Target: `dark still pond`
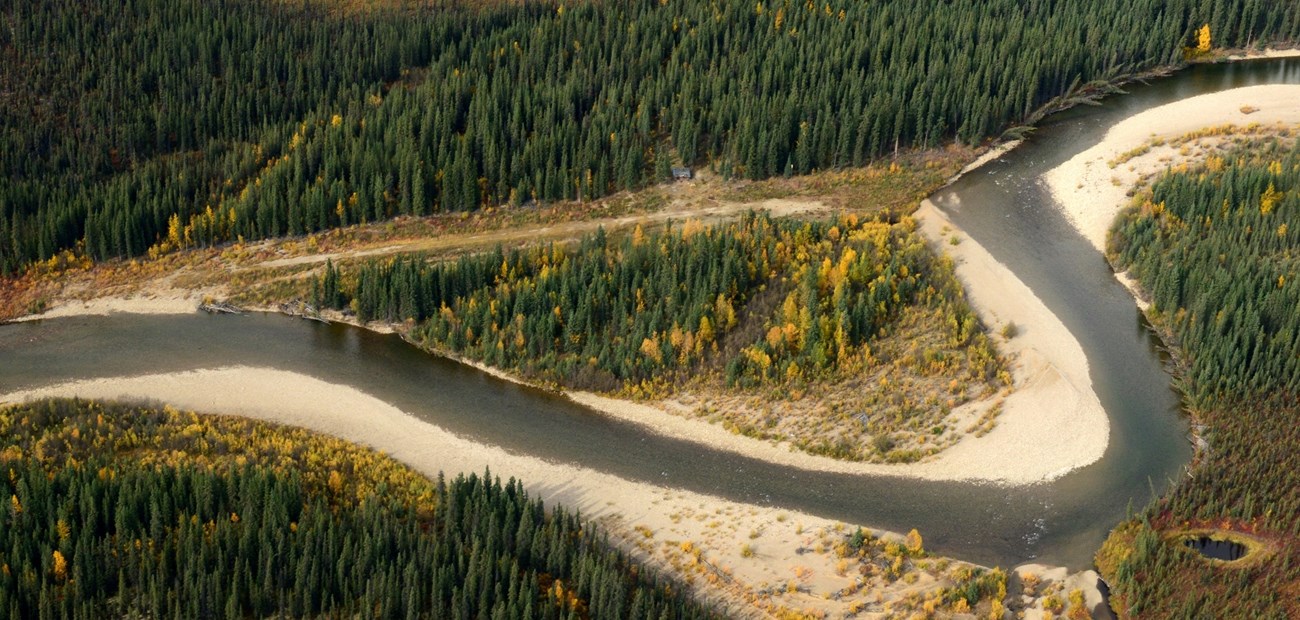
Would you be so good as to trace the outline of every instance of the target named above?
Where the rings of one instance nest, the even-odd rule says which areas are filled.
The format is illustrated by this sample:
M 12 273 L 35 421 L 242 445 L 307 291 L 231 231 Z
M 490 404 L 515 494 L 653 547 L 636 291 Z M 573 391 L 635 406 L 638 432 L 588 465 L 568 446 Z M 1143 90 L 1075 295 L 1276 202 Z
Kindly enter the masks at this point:
M 1207 537 L 1187 539 L 1184 544 L 1209 558 L 1226 561 L 1233 561 L 1244 557 L 1247 551 L 1246 546 L 1229 540 L 1217 540 Z

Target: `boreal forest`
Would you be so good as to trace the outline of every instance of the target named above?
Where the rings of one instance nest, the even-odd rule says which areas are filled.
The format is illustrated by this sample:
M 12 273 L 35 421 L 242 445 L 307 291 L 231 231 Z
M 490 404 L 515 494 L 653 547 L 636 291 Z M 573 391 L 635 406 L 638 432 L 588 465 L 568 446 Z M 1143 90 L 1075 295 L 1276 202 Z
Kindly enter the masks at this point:
M 415 341 L 467 354 L 500 367 L 515 368 L 554 382 L 566 376 L 584 386 L 611 388 L 651 378 L 661 371 L 693 371 L 739 323 L 737 310 L 770 285 L 780 303 L 745 342 L 725 362 L 728 383 L 756 382 L 825 371 L 871 353 L 861 347 L 887 328 L 904 308 L 920 305 L 948 319 L 945 335 L 952 346 L 971 358 L 973 381 L 992 379 L 999 366 L 947 263 L 935 258 L 912 232 L 912 225 L 845 219 L 839 225 L 773 219 L 751 214 L 738 223 L 714 228 L 696 224 L 660 233 L 639 233 L 612 242 L 601 230 L 571 250 L 555 245 L 463 257 L 455 262 L 429 263 L 418 257 L 367 263 L 356 273 L 351 286 L 341 286 L 339 271 L 330 264 L 314 288 L 322 307 L 353 308 L 361 320 L 422 321 Z M 583 383 L 584 366 L 592 376 Z
M 402 618 L 705 618 L 716 617 L 609 546 L 598 530 L 578 516 L 529 498 L 518 481 L 502 482 L 489 474 L 434 481 L 374 451 L 310 432 L 236 418 L 197 415 L 168 409 L 54 399 L 0 408 L 0 581 L 0 612 L 9 618 L 183 617 L 188 618 L 341 617 Z
M 832 476 L 924 460 L 994 429 L 1033 360 L 1048 366 L 1010 320 L 968 302 L 956 269 L 986 249 L 952 223 L 916 217 L 920 202 L 994 145 L 1031 135 L 1047 114 L 1121 93 L 1125 85 L 1248 48 L 1300 42 L 1300 7 L 1292 0 L 504 0 L 18 0 L 0 3 L 0 318 L 95 312 L 69 303 L 116 295 L 133 312 L 240 312 L 239 305 L 396 332 L 414 345 L 529 382 L 525 398 L 603 399 L 664 414 L 679 439 L 720 430 L 719 448 Z M 935 496 L 1000 493 L 1003 472 L 929 469 L 879 497 L 823 497 L 803 515 L 746 486 L 744 514 L 716 508 L 666 471 L 628 499 L 580 480 L 528 480 L 588 492 L 608 506 L 613 542 L 594 521 L 529 496 L 521 481 L 484 475 L 427 477 L 374 450 L 293 428 L 143 404 L 42 400 L 0 405 L 0 616 L 10 618 L 711 618 L 743 606 L 781 617 L 824 617 L 827 600 L 852 613 L 1001 618 L 1028 609 L 1038 580 L 928 554 L 915 528 L 905 539 L 810 515 L 906 498 L 909 510 Z M 1222 142 L 1208 159 L 1178 166 L 1140 186 L 1112 230 L 1107 259 L 1134 277 L 1190 418 L 1195 454 L 1185 476 L 1148 506 L 1135 506 L 1094 556 L 1120 618 L 1300 618 L 1300 279 L 1300 140 L 1281 130 Z M 1058 535 L 1055 512 L 1028 535 L 934 536 L 960 554 L 963 544 L 1039 549 L 1039 534 Z M 625 516 L 644 499 L 668 522 L 731 534 L 669 537 Z M 1066 578 L 1037 592 L 1043 610 L 1087 615 L 1084 588 L 1063 589 Z M 1215 565 L 1188 545 L 1211 540 L 1244 548 L 1244 558 Z
M 1112 603 L 1131 617 L 1168 618 L 1231 616 L 1261 618 L 1295 617 L 1300 611 L 1300 494 L 1300 465 L 1300 430 L 1294 422 L 1300 414 L 1300 340 L 1300 290 L 1295 279 L 1300 221 L 1300 146 L 1293 139 L 1259 139 L 1211 157 L 1199 166 L 1172 171 L 1158 180 L 1115 224 L 1110 248 L 1117 267 L 1131 270 L 1150 297 L 1153 321 L 1167 341 L 1176 345 L 1176 380 L 1205 440 L 1189 477 L 1179 483 L 1172 492 L 1117 529 L 1098 555 L 1098 564 L 1114 589 Z M 1244 545 L 1250 553 L 1226 573 L 1183 545 L 1189 533 L 1205 532 Z
M 1207 21 L 1221 46 L 1299 38 L 1300 18 L 1283 4 L 1254 0 L 1043 0 L 831 2 L 643 1 L 628 3 L 382 4 L 370 9 L 328 2 L 46 0 L 5 3 L 0 18 L 0 271 L 6 274 L 65 250 L 99 260 L 183 247 L 294 234 L 412 214 L 474 209 L 485 205 L 593 198 L 663 179 L 673 163 L 712 167 L 724 175 L 751 178 L 857 165 L 905 149 L 957 141 L 974 144 L 1034 118 L 1043 107 L 1106 90 L 1103 83 L 1181 61 L 1182 48 Z

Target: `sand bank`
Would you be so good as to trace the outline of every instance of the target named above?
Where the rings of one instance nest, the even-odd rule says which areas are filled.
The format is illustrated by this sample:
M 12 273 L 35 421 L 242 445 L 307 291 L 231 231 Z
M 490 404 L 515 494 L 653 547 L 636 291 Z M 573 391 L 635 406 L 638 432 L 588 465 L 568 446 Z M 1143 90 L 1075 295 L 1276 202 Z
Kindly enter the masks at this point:
M 164 402 L 183 409 L 229 414 L 303 427 L 379 449 L 429 475 L 481 472 L 490 466 L 529 481 L 552 481 L 553 487 L 545 496 L 586 510 L 599 508 L 597 503 L 579 501 L 583 494 L 568 483 L 577 478 L 592 479 L 603 475 L 508 452 L 466 440 L 418 419 L 356 389 L 332 384 L 301 374 L 267 368 L 227 367 L 216 369 L 78 381 L 3 395 L 0 402 L 10 403 L 51 396 L 72 396 L 97 399 L 144 399 Z M 607 475 L 604 484 L 618 480 Z
M 956 274 L 963 284 L 969 302 L 992 332 L 999 332 L 1004 325 L 1015 324 L 1015 336 L 1001 344 L 1001 351 L 1013 360 L 1014 391 L 1006 398 L 995 429 L 983 437 L 967 437 L 937 457 L 934 466 L 963 467 L 986 478 L 1009 483 L 1026 483 L 1053 479 L 1101 459 L 1109 439 L 1109 421 L 1094 391 L 1085 354 L 1074 336 L 1019 278 L 955 225 L 930 200 L 925 200 L 916 215 L 922 232 L 936 245 L 954 237 L 958 244 L 943 243 L 943 250 L 954 259 Z
M 1080 389 L 1053 361 L 1069 365 L 1068 357 L 1077 353 L 1081 361 L 1082 351 L 1051 313 L 1040 302 L 1037 309 L 999 308 L 1001 316 L 1030 327 L 1013 341 L 1013 351 L 1025 351 L 1015 369 L 1016 391 L 1006 398 L 996 427 L 984 437 L 967 436 L 929 461 L 904 464 L 877 464 L 841 461 L 796 450 L 787 443 L 767 442 L 736 434 L 704 420 L 679 416 L 649 405 L 583 392 L 566 392 L 573 401 L 608 415 L 640 425 L 654 432 L 786 466 L 809 470 L 930 480 L 1022 485 L 1051 480 L 1097 460 L 1105 450 L 1108 434 L 1108 420 L 1086 381 Z M 954 412 L 957 417 L 975 418 L 993 402 L 984 401 L 966 405 Z M 1046 320 L 1031 315 L 1045 312 L 1060 330 L 1055 332 Z M 1052 358 L 1037 353 L 1035 346 L 1052 347 Z M 1087 379 L 1087 365 L 1082 362 L 1082 376 Z M 1037 302 L 1027 288 L 1021 291 Z M 1007 286 L 997 290 L 1006 294 Z M 994 282 L 999 276 L 987 276 Z
M 1226 59 L 1230 61 L 1236 61 L 1254 59 L 1266 59 L 1279 58 L 1300 57 L 1300 49 L 1279 49 L 1267 48 L 1263 50 L 1254 50 L 1230 54 Z
M 1045 174 L 1044 179 L 1067 217 L 1095 248 L 1104 253 L 1108 229 L 1119 211 L 1129 203 L 1128 193 L 1140 180 L 1188 158 L 1181 148 L 1167 145 L 1151 147 L 1148 151 L 1111 167 L 1123 155 L 1133 153 L 1155 140 L 1176 138 L 1204 128 L 1232 124 L 1243 126 L 1257 123 L 1266 126 L 1280 123 L 1293 126 L 1300 122 L 1300 85 L 1266 85 L 1234 89 L 1193 97 L 1138 113 L 1114 125 L 1100 142 Z
M 786 466 L 809 470 L 936 480 L 959 480 L 1004 484 L 1026 484 L 1052 479 L 1088 462 L 1091 454 L 1105 449 L 1105 428 L 1092 427 L 1092 437 L 1062 433 L 1078 426 L 1079 408 L 1056 410 L 1055 414 L 1036 413 L 1034 403 L 1080 402 L 1082 395 L 1049 366 L 1036 362 L 1016 372 L 1018 393 L 1011 396 L 995 430 L 981 438 L 969 436 L 929 461 L 907 464 L 871 464 L 841 461 L 796 450 L 788 444 L 769 442 L 735 434 L 705 420 L 689 418 L 639 403 L 582 392 L 565 392 L 574 401 L 610 416 L 638 424 L 654 432 Z M 27 317 L 21 320 L 116 313 L 192 313 L 201 299 L 175 291 L 161 291 L 154 295 L 129 297 L 109 296 L 86 302 L 71 300 L 44 314 Z M 1037 299 L 1022 285 L 1012 291 L 999 282 L 1012 275 L 998 264 L 998 273 L 964 281 L 968 287 L 994 287 L 993 299 Z M 985 318 L 995 329 L 1002 321 L 1014 320 L 1030 338 L 1018 337 L 1012 343 L 1035 342 L 1034 337 L 1048 333 L 1071 344 L 1067 334 L 1032 329 L 1036 319 L 1015 313 L 1013 309 L 1001 309 Z M 177 406 L 242 414 L 243 409 L 216 406 L 218 402 L 175 400 Z M 955 412 L 956 419 L 976 419 L 991 402 L 968 405 Z M 469 360 L 457 360 L 500 378 L 525 383 L 505 372 Z M 980 248 L 970 240 L 956 248 L 963 256 L 974 255 Z M 371 323 L 366 329 L 391 333 L 391 326 Z M 981 265 L 993 260 L 984 252 Z M 1044 314 L 1047 310 L 1037 303 L 1036 312 Z M 1039 360 L 1030 353 L 1024 359 Z M 194 398 L 176 393 L 177 398 Z
M 202 301 L 202 294 L 172 290 L 166 293 L 143 294 L 134 296 L 114 296 L 102 297 L 86 300 L 68 299 L 60 300 L 55 307 L 41 314 L 23 316 L 13 320 L 18 322 L 78 316 L 98 316 L 123 313 L 128 314 L 186 314 L 196 312 Z

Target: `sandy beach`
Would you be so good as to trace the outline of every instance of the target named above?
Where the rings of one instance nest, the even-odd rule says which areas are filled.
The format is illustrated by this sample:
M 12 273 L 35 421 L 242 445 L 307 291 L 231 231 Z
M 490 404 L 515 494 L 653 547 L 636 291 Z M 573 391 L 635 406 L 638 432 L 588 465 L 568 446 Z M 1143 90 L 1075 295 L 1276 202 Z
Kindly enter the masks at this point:
M 954 259 L 956 273 L 964 286 L 968 300 L 990 330 L 996 332 L 1009 323 L 1016 325 L 1015 336 L 999 345 L 1003 353 L 1013 360 L 1014 391 L 1005 399 L 997 427 L 983 437 L 967 437 L 940 455 L 937 463 L 969 463 L 989 476 L 1013 484 L 1053 479 L 1101 459 L 1109 439 L 1109 421 L 1094 391 L 1085 354 L 1073 335 L 1018 277 L 989 254 L 987 250 L 952 224 L 931 201 L 925 200 L 916 215 L 923 233 L 939 248 Z M 956 246 L 945 241 L 956 238 Z
M 99 316 L 118 313 L 137 314 L 185 314 L 195 312 L 202 301 L 201 294 L 178 291 L 170 291 L 164 294 L 144 294 L 127 297 L 115 296 L 81 300 L 71 299 L 62 301 L 56 306 L 41 314 L 24 316 L 14 320 L 18 322 L 79 316 Z
M 1082 152 L 1044 175 L 1044 180 L 1069 219 L 1097 250 L 1104 253 L 1107 233 L 1116 216 L 1129 202 L 1127 193 L 1142 179 L 1188 159 L 1191 154 L 1169 144 L 1151 146 L 1148 151 L 1111 167 L 1122 155 L 1134 152 L 1155 141 L 1168 140 L 1210 127 L 1233 125 L 1244 127 L 1254 124 L 1266 127 L 1279 124 L 1294 127 L 1300 122 L 1300 85 L 1265 85 L 1233 89 L 1189 98 L 1133 115 L 1112 127 L 1101 142 Z

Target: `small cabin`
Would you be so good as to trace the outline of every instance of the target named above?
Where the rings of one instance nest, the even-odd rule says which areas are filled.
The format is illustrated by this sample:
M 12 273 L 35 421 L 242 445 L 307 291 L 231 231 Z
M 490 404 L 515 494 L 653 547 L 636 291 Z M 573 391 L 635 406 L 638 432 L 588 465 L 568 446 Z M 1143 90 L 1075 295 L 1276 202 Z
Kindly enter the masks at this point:
M 671 169 L 673 181 L 685 180 L 689 180 L 693 179 L 693 170 L 688 167 L 674 167 Z

